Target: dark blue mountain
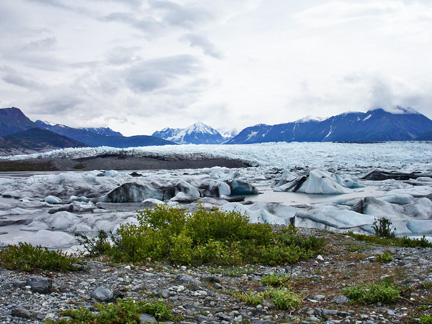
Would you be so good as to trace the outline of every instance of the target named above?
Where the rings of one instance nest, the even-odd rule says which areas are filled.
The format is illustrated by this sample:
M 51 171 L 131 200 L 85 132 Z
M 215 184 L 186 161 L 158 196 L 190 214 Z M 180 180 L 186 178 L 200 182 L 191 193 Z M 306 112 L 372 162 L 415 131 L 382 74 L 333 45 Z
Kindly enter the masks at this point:
M 156 131 L 151 135 L 153 136 L 167 140 L 172 141 L 179 144 L 220 144 L 225 141 L 224 137 L 215 129 L 202 123 L 203 122 L 198 122 L 184 129 L 166 128 L 160 131 Z
M 38 127 L 3 136 L 0 146 L 1 151 L 24 150 L 43 151 L 43 150 L 73 147 L 86 147 L 87 145 L 72 139 Z
M 431 141 L 432 139 L 432 129 L 428 131 L 429 132 L 424 133 L 418 137 L 417 136 L 417 140 L 422 141 Z
M 37 127 L 35 123 L 30 120 L 21 110 L 15 107 L 10 108 L 0 108 L 0 136 L 4 136 L 22 131 L 23 131 Z
M 95 133 L 95 132 L 80 128 L 74 128 L 63 125 L 46 123 L 39 120 L 35 123 L 40 127 L 49 130 L 61 135 L 68 137 L 92 147 L 103 146 L 122 148 L 142 146 L 147 146 L 170 145 L 175 144 L 175 143 L 151 136 L 142 135 L 129 137 L 114 135 L 107 135 Z
M 246 128 L 230 141 L 227 144 L 245 144 L 269 142 L 356 142 L 371 142 L 415 140 L 419 136 L 432 129 L 432 121 L 425 116 L 411 109 L 407 109 L 399 107 L 394 113 L 379 109 L 371 110 L 365 113 L 358 112 L 346 113 L 331 117 L 322 121 L 314 120 L 292 122 L 270 126 L 271 125 L 258 125 Z

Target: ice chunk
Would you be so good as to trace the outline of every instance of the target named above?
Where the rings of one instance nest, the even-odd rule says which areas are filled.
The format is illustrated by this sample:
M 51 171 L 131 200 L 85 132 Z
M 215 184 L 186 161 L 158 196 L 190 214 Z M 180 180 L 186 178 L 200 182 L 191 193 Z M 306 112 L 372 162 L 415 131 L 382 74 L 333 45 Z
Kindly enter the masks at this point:
M 231 195 L 254 195 L 259 193 L 257 188 L 243 180 L 231 180 L 227 182 L 230 187 L 231 191 Z
M 429 199 L 425 198 L 418 198 L 417 201 L 405 206 L 404 205 L 404 210 L 407 215 L 416 219 L 432 219 L 432 203 Z
M 134 183 L 126 183 L 116 188 L 103 197 L 102 196 L 101 201 L 108 202 L 119 203 L 136 202 L 140 202 L 148 198 L 152 198 L 160 200 L 164 200 L 165 196 L 164 191 L 156 188 L 151 187 L 148 185 L 142 185 Z
M 45 198 L 45 202 L 49 204 L 61 204 L 63 203 L 61 199 L 55 196 L 50 195 L 46 197 Z
M 390 203 L 399 204 L 401 205 L 410 204 L 414 203 L 414 199 L 411 195 L 407 194 L 394 194 L 396 195 L 392 195 L 381 197 L 378 198 L 381 200 L 386 201 Z
M 49 248 L 65 248 L 77 243 L 76 238 L 72 235 L 59 231 L 41 230 L 33 234 L 26 233 L 26 235 L 10 238 L 2 243 L 14 245 L 20 242 L 26 242 L 33 245 L 40 245 Z
M 310 171 L 308 175 L 298 178 L 294 181 L 281 186 L 278 191 L 282 190 L 287 191 L 300 192 L 310 194 L 339 194 L 351 192 L 348 188 L 340 184 L 340 183 L 344 182 L 338 177 L 336 177 L 325 171 L 316 169 Z

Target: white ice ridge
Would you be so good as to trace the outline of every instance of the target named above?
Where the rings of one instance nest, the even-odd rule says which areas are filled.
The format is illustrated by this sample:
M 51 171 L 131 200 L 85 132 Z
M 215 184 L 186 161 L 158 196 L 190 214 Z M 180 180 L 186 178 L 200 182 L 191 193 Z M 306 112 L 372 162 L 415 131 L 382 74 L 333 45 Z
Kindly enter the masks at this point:
M 262 167 L 290 168 L 301 167 L 324 169 L 338 167 L 349 169 L 362 167 L 409 171 L 419 169 L 426 170 L 432 168 L 432 142 L 390 142 L 370 144 L 320 143 L 293 143 L 270 143 L 239 145 L 185 145 L 151 146 L 120 149 L 108 147 L 84 148 L 71 148 L 36 154 L 0 157 L 0 159 L 11 160 L 20 160 L 30 158 L 81 158 L 94 156 L 102 154 L 112 154 L 120 152 L 132 155 L 142 155 L 151 154 L 155 156 L 179 155 L 187 158 L 199 153 L 203 157 L 220 157 L 246 160 Z

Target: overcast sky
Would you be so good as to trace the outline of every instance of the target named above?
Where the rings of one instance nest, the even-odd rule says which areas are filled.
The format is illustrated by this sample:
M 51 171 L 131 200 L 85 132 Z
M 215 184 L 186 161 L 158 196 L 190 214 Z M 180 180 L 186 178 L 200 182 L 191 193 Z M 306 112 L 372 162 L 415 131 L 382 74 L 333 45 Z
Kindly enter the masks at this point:
M 40 119 L 76 127 L 108 126 L 127 135 L 150 134 L 165 127 L 185 127 L 199 120 L 215 128 L 235 128 L 239 130 L 259 123 L 274 124 L 292 121 L 308 116 L 326 117 L 349 111 L 365 111 L 375 107 L 391 108 L 397 105 L 412 107 L 432 119 L 432 1 L 364 0 L 194 0 L 2 0 L 0 4 L 0 107 L 18 107 L 33 120 Z

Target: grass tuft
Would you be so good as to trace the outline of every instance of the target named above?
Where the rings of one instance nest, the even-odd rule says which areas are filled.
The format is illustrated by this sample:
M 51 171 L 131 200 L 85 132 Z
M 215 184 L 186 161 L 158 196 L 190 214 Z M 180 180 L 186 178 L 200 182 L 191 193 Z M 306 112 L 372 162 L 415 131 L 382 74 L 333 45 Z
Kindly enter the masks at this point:
M 80 324 L 85 323 L 110 324 L 119 323 L 136 324 L 140 323 L 140 315 L 144 313 L 154 316 L 158 321 L 165 320 L 178 320 L 173 315 L 171 310 L 168 305 L 162 302 L 143 302 L 145 301 L 136 302 L 131 299 L 119 299 L 113 304 L 98 304 L 94 306 L 99 311 L 94 313 L 87 309 L 82 307 L 75 309 L 70 309 L 62 312 L 62 315 L 68 317 L 56 321 L 50 320 L 47 321 L 48 324 Z
M 389 280 L 384 280 L 379 283 L 375 284 L 362 284 L 357 286 L 346 288 L 343 293 L 346 296 L 351 299 L 351 300 L 361 304 L 368 304 L 380 302 L 383 303 L 393 303 L 397 302 L 400 298 L 400 288 L 393 283 Z

